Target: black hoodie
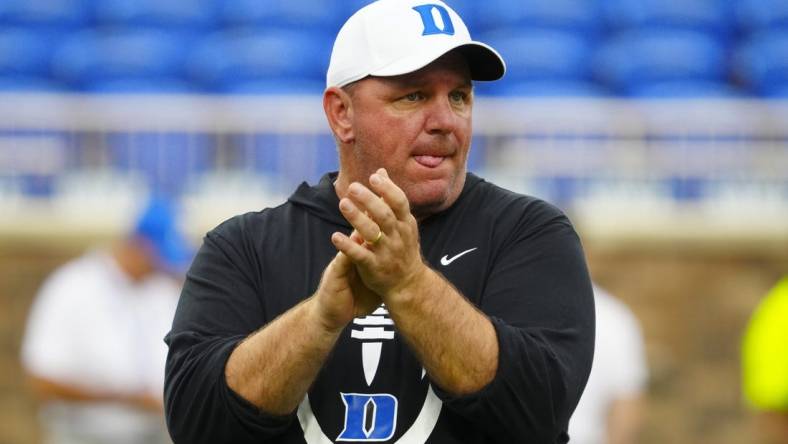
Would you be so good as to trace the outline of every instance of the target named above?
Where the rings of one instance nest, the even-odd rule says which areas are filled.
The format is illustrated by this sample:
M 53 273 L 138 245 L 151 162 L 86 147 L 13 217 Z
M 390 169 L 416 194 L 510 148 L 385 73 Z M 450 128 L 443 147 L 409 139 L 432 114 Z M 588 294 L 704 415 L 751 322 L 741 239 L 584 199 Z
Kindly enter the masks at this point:
M 591 368 L 594 336 L 594 312 L 592 291 L 580 242 L 568 219 L 559 210 L 543 201 L 504 190 L 469 173 L 462 194 L 451 208 L 423 220 L 419 226 L 423 258 L 491 319 L 499 341 L 499 366 L 494 380 L 479 392 L 457 398 L 433 385 L 383 307 L 364 319 L 357 319 L 344 330 L 300 408 L 289 416 L 266 415 L 228 388 L 224 375 L 225 363 L 237 343 L 315 292 L 322 272 L 337 252 L 329 239 L 335 230 L 350 234 L 351 227 L 338 210 L 338 199 L 332 186 L 336 173 L 324 176 L 316 187 L 303 183 L 287 202 L 278 207 L 231 218 L 207 234 L 187 276 L 172 329 L 165 339 L 170 348 L 166 366 L 165 405 L 168 427 L 175 443 L 325 443 L 349 441 L 403 443 L 566 443 L 568 421 L 579 399 Z

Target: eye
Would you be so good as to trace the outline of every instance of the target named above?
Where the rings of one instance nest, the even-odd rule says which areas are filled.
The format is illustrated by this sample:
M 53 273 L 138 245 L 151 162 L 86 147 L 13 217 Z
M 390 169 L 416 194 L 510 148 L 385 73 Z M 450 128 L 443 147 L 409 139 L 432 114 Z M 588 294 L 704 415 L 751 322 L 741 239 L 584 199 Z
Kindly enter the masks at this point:
M 420 100 L 424 97 L 422 93 L 418 92 L 413 92 L 403 96 L 403 98 L 402 99 L 409 102 L 415 102 Z
M 457 104 L 462 104 L 466 102 L 468 98 L 468 93 L 465 92 L 460 90 L 455 90 L 450 93 L 449 97 L 451 102 Z

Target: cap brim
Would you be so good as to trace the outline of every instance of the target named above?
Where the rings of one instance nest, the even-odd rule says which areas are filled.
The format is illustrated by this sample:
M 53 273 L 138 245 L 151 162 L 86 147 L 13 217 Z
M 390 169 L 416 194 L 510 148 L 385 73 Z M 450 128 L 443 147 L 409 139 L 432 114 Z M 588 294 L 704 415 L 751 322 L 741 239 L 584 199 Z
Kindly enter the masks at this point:
M 500 79 L 505 74 L 506 68 L 503 58 L 491 47 L 483 43 L 473 41 L 459 45 L 435 49 L 430 53 L 421 53 L 402 58 L 369 74 L 369 75 L 385 77 L 401 75 L 414 72 L 428 65 L 449 52 L 456 50 L 466 58 L 470 71 L 472 80 L 490 81 Z
M 506 71 L 506 66 L 504 61 L 500 54 L 491 47 L 481 42 L 473 42 L 455 48 L 467 58 L 472 80 L 489 81 L 497 80 L 503 77 Z

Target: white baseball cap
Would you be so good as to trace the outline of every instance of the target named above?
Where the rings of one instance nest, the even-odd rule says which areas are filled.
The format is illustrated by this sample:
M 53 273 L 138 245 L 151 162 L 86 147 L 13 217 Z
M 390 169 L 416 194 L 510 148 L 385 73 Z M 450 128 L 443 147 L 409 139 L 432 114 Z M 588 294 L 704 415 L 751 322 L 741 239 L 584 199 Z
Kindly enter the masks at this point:
M 338 33 L 333 48 L 327 75 L 327 85 L 340 87 L 369 76 L 394 76 L 417 71 L 453 49 L 458 49 L 467 58 L 472 80 L 497 80 L 505 74 L 505 64 L 499 53 L 486 44 L 472 40 L 468 29 L 458 14 L 440 0 L 378 0 L 360 9 L 347 20 Z

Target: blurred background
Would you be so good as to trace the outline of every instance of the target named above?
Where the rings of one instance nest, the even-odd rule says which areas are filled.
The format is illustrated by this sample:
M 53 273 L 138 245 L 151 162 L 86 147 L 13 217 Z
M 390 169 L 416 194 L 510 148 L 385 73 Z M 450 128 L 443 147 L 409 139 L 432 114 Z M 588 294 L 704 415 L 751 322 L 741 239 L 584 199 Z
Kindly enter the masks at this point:
M 739 363 L 741 337 L 750 314 L 764 294 L 788 269 L 788 0 L 446 0 L 463 16 L 474 38 L 497 47 L 509 64 L 504 81 L 476 85 L 475 131 L 468 169 L 502 186 L 549 200 L 567 211 L 581 233 L 594 280 L 627 304 L 641 324 L 649 373 L 643 429 L 638 443 L 754 443 L 752 415 L 742 400 Z M 322 111 L 321 96 L 333 38 L 344 20 L 367 0 L 0 0 L 0 383 L 0 443 L 40 443 L 35 400 L 26 387 L 18 355 L 28 311 L 41 282 L 53 269 L 90 248 L 126 233 L 151 194 L 179 201 L 184 213 L 183 226 L 196 244 L 207 230 L 235 214 L 281 203 L 303 179 L 313 183 L 326 171 L 337 169 L 336 151 Z

